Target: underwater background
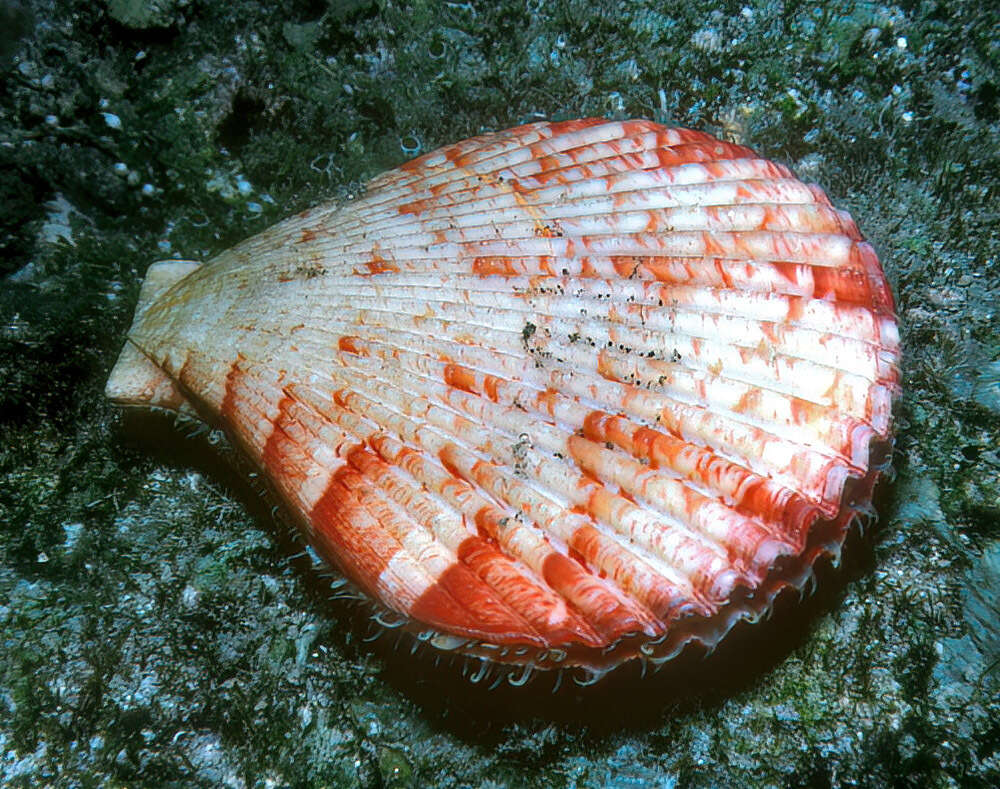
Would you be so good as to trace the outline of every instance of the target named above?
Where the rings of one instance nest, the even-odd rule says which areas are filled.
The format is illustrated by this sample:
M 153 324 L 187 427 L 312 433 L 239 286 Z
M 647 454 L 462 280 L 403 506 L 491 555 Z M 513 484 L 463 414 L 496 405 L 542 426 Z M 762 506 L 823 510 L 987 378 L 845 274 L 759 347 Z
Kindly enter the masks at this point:
M 402 787 L 997 786 L 1000 774 L 1000 10 L 985 2 L 634 2 L 503 0 L 484 2 L 108 0 L 0 0 L 0 784 L 7 786 Z M 354 599 L 338 599 L 252 484 L 247 486 L 219 436 L 119 413 L 103 399 L 102 387 L 123 343 L 147 265 L 165 257 L 203 260 L 311 204 L 358 194 L 366 180 L 417 155 L 468 136 L 532 121 L 586 116 L 643 117 L 740 141 L 822 186 L 876 247 L 896 295 L 904 352 L 893 482 L 883 484 L 876 502 L 880 520 L 851 541 L 843 564 L 825 569 L 816 595 L 782 602 L 769 622 L 735 635 L 715 656 L 682 660 L 653 677 L 614 679 L 596 687 L 470 683 L 461 669 L 383 627 Z

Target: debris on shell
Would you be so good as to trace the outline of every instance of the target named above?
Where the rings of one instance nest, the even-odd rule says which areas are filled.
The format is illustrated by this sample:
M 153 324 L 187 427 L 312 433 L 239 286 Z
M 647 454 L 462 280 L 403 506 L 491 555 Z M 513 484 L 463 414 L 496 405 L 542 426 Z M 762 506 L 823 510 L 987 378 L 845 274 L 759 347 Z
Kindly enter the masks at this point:
M 632 121 L 586 120 L 528 125 L 447 146 L 382 175 L 354 202 L 319 207 L 291 218 L 202 264 L 170 260 L 150 267 L 126 347 L 106 389 L 117 403 L 186 410 L 223 427 L 265 474 L 315 550 L 435 648 L 535 669 L 581 666 L 596 675 L 633 658 L 662 664 L 694 640 L 711 649 L 739 619 L 759 619 L 783 588 L 805 586 L 819 556 L 837 556 L 853 519 L 869 511 L 872 489 L 891 452 L 891 406 L 899 390 L 899 341 L 892 296 L 876 256 L 848 215 L 781 165 L 703 133 Z

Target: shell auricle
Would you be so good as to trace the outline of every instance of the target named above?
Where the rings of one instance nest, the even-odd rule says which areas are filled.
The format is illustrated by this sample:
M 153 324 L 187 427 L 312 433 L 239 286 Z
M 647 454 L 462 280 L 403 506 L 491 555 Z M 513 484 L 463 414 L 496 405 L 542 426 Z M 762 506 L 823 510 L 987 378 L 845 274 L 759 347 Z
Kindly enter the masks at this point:
M 596 676 L 632 658 L 662 664 L 694 640 L 711 649 L 740 619 L 758 619 L 784 587 L 803 588 L 820 556 L 837 556 L 853 519 L 869 509 L 872 489 L 891 452 L 891 408 L 899 389 L 899 340 L 891 293 L 874 250 L 817 186 L 800 183 L 788 168 L 707 134 L 639 121 L 586 120 L 528 125 L 446 146 L 374 179 L 363 196 L 344 205 L 325 205 L 290 218 L 202 264 L 166 260 L 150 267 L 125 348 L 106 389 L 116 403 L 181 409 L 222 427 L 268 478 L 311 546 L 374 601 L 398 614 L 433 645 L 485 661 L 543 668 L 579 666 Z

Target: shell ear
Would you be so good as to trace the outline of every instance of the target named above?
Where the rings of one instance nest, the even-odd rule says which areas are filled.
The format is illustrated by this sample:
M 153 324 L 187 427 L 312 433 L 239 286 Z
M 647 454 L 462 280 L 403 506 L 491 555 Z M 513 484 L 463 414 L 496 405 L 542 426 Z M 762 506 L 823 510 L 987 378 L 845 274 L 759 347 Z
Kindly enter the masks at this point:
M 196 411 L 189 403 L 174 381 L 162 370 L 152 362 L 132 340 L 128 339 L 112 371 L 105 388 L 105 395 L 118 405 L 158 407 L 195 415 Z M 141 321 L 148 308 L 166 291 L 201 265 L 193 261 L 167 260 L 153 263 L 149 268 L 141 288 L 132 326 L 133 330 Z

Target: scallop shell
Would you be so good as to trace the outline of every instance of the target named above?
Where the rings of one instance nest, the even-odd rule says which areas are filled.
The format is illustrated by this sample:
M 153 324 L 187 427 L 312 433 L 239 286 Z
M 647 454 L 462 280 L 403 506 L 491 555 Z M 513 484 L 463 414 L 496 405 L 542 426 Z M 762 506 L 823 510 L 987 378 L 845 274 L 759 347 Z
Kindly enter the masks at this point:
M 434 645 L 491 661 L 545 668 L 581 665 L 596 675 L 634 657 L 661 664 L 694 640 L 711 649 L 739 619 L 758 619 L 783 588 L 804 586 L 818 557 L 838 554 L 853 518 L 868 511 L 873 486 L 889 455 L 891 407 L 899 388 L 899 344 L 892 297 L 876 256 L 847 214 L 832 207 L 824 192 L 748 149 L 701 133 L 648 123 L 593 120 L 528 125 L 447 146 L 376 178 L 362 197 L 342 206 L 326 205 L 290 218 L 201 265 L 173 260 L 150 267 L 128 341 L 106 391 L 118 403 L 190 410 L 221 426 L 263 471 L 313 547 L 379 604 L 399 614 Z

